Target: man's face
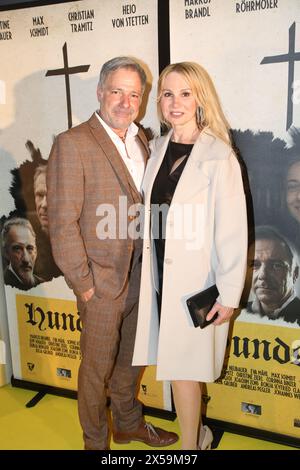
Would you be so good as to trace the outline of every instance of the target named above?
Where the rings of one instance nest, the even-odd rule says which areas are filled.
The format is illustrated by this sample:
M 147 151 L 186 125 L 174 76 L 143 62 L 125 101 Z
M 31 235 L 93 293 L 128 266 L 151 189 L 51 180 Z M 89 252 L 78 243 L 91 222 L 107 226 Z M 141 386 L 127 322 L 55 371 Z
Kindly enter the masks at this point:
M 139 76 L 137 72 L 133 70 L 124 68 L 121 68 L 109 74 L 102 89 L 98 87 L 97 94 L 100 105 L 100 114 L 102 119 L 115 131 L 125 131 L 131 123 L 135 120 L 138 114 L 142 96 L 142 84 Z
M 274 310 L 280 307 L 286 301 L 293 291 L 295 281 L 297 277 L 297 267 L 293 269 L 285 245 L 280 240 L 266 239 L 258 239 L 255 243 L 255 252 L 254 259 L 251 264 L 253 271 L 253 276 L 252 285 L 254 292 L 261 303 L 269 308 Z
M 286 200 L 288 209 L 291 215 L 295 218 L 298 223 L 300 223 L 300 161 L 293 164 L 289 169 L 287 176 L 286 187 L 287 187 L 286 192 Z
M 24 284 L 29 286 L 33 284 L 33 271 L 37 255 L 36 244 L 35 239 L 30 230 L 26 227 L 16 225 L 11 227 L 7 235 L 5 254 L 15 272 L 23 282 Z
M 46 173 L 41 173 L 37 178 L 35 182 L 34 189 L 35 203 L 37 215 L 42 229 L 48 234 L 48 227 L 47 204 L 47 196 L 46 177 Z

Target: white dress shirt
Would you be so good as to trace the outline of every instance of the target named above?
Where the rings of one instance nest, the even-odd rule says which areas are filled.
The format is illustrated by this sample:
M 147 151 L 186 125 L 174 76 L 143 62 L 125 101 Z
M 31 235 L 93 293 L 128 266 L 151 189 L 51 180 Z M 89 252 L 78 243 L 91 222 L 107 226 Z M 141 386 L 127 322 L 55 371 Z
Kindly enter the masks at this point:
M 95 114 L 113 142 L 122 158 L 139 192 L 141 189 L 141 185 L 145 169 L 145 164 L 144 155 L 141 147 L 142 144 L 137 137 L 138 132 L 138 128 L 135 123 L 131 123 L 127 130 L 125 138 L 125 142 L 104 122 L 97 112 Z

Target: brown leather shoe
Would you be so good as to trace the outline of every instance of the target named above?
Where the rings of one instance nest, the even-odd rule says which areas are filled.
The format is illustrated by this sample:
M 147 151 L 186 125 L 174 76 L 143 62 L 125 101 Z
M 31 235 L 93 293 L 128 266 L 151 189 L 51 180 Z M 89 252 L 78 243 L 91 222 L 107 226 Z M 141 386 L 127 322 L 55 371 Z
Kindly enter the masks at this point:
M 154 427 L 151 423 L 142 422 L 136 431 L 121 431 L 113 430 L 113 439 L 115 443 L 122 444 L 128 443 L 132 441 L 140 441 L 151 447 L 165 447 L 173 444 L 178 441 L 179 437 L 175 433 L 166 431 L 158 427 Z

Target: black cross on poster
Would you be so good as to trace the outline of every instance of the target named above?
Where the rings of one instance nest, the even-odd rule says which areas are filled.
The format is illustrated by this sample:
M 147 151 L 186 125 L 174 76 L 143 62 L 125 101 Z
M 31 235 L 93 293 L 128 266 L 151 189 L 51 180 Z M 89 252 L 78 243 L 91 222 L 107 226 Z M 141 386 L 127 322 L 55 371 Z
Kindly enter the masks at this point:
M 274 56 L 265 57 L 261 62 L 261 64 L 280 63 L 284 62 L 288 62 L 289 67 L 288 72 L 288 88 L 287 111 L 287 119 L 286 130 L 289 129 L 293 122 L 293 92 L 294 74 L 294 70 L 295 62 L 300 60 L 300 52 L 296 52 L 295 49 L 296 24 L 294 22 L 289 29 L 289 50 L 287 54 L 283 54 Z
M 67 46 L 66 42 L 63 47 L 63 53 L 64 67 L 59 69 L 49 70 L 47 71 L 46 76 L 63 75 L 65 76 L 66 94 L 67 105 L 68 123 L 69 130 L 72 126 L 72 116 L 71 103 L 70 88 L 70 84 L 69 75 L 78 73 L 83 72 L 88 72 L 90 65 L 84 65 L 72 67 L 69 67 L 68 63 Z

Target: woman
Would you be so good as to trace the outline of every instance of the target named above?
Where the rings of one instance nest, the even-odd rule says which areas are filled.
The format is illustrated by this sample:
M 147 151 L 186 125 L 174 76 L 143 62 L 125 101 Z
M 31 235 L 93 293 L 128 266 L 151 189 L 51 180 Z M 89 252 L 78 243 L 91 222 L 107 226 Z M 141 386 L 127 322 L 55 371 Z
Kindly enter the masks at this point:
M 291 143 L 290 147 L 283 147 L 277 157 L 278 162 L 276 173 L 277 177 L 276 181 L 277 185 L 274 191 L 272 207 L 275 209 L 270 213 L 269 220 L 269 225 L 274 225 L 278 230 L 283 235 L 294 245 L 299 255 L 300 252 L 300 128 L 292 127 L 289 132 L 289 136 Z M 268 223 L 264 221 L 263 225 Z
M 282 193 L 283 195 L 283 200 L 281 212 L 281 217 L 279 220 L 280 226 L 280 230 L 292 241 L 299 252 L 300 246 L 300 129 L 293 128 L 290 133 L 293 142 L 293 146 L 289 148 L 284 156 L 285 169 L 282 172 L 284 176 Z
M 143 187 L 145 195 L 145 233 L 139 314 L 133 364 L 157 364 L 157 380 L 171 380 L 175 404 L 181 432 L 182 449 L 208 448 L 212 440 L 211 430 L 199 424 L 201 417 L 201 382 L 212 382 L 219 377 L 223 363 L 230 316 L 238 305 L 244 283 L 247 249 L 247 226 L 245 200 L 239 163 L 231 148 L 228 125 L 222 111 L 212 82 L 206 71 L 196 63 L 184 62 L 167 66 L 161 74 L 158 83 L 158 111 L 161 121 L 170 128 L 169 133 L 155 141 L 144 179 Z M 212 318 L 217 311 L 219 317 L 205 329 L 195 328 L 186 308 L 186 299 L 195 293 L 203 290 L 216 283 L 220 294 L 207 319 Z

